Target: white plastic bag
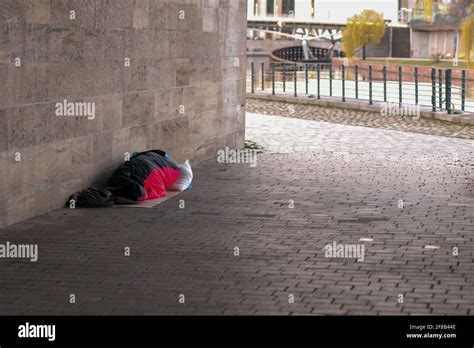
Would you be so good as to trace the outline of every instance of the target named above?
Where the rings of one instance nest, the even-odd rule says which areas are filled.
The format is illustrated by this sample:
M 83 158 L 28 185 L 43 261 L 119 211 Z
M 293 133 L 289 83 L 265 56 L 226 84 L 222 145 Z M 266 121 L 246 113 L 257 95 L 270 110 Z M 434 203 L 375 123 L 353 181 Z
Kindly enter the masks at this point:
M 193 177 L 193 173 L 188 159 L 183 163 L 178 165 L 181 171 L 178 179 L 173 185 L 170 189 L 172 191 L 184 191 L 191 185 Z

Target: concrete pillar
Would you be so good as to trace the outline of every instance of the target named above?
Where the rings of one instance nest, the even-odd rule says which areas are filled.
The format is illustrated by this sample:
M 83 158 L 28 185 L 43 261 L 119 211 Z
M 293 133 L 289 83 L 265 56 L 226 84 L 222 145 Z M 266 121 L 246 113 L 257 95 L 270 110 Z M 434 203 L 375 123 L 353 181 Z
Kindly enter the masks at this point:
M 282 15 L 283 5 L 282 0 L 271 0 L 269 1 L 274 1 L 274 15 L 277 17 L 282 17 Z
M 257 9 L 257 13 L 256 15 L 260 17 L 266 17 L 267 4 L 267 0 L 257 0 L 257 4 L 258 8 Z M 272 0 L 268 0 L 270 1 Z
M 254 14 L 255 8 L 255 0 L 248 0 L 247 3 L 247 14 L 248 18 L 252 18 L 256 15 Z

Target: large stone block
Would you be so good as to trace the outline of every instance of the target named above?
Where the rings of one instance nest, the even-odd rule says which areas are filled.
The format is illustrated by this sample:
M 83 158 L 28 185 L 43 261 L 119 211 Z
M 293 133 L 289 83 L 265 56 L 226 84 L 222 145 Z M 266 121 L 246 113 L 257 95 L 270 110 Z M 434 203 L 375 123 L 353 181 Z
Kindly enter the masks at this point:
M 21 23 L 24 23 L 25 19 L 26 7 L 24 3 L 19 1 L 13 0 L 4 0 L 2 3 L 2 9 L 0 12 L 0 25 L 13 25 Z
M 7 224 L 7 199 L 3 197 L 0 197 L 0 228 L 2 228 L 6 226 Z
M 176 84 L 176 61 L 169 59 L 132 59 L 130 67 L 123 67 L 123 91 L 128 92 L 148 91 L 150 90 L 166 88 L 173 88 Z
M 7 100 L 7 105 L 16 105 L 29 104 L 44 101 L 47 99 L 48 91 L 47 87 L 48 75 L 48 68 L 46 64 L 26 64 L 20 67 L 9 66 L 8 75 L 7 84 L 12 87 L 8 89 L 7 94 L 8 102 Z
M 245 111 L 239 106 L 235 107 L 231 107 L 223 109 L 222 112 L 221 117 L 217 118 L 218 126 L 218 134 L 230 134 L 241 131 L 245 129 Z
M 61 61 L 66 62 L 72 62 L 72 63 L 84 61 L 85 43 L 85 31 L 80 28 L 74 28 L 69 30 L 63 30 L 61 34 L 61 52 L 60 56 Z
M 18 149 L 5 152 L 3 162 L 6 166 L 4 170 L 6 173 L 6 184 L 4 188 L 5 190 L 4 194 L 6 195 L 12 192 L 19 192 L 23 191 L 23 176 L 24 168 L 26 168 L 26 165 L 24 165 L 24 159 L 25 155 L 28 151 L 28 149 Z
M 186 86 L 191 84 L 192 75 L 195 69 L 190 58 L 179 58 L 176 62 L 176 86 L 180 87 L 182 86 Z
M 123 90 L 127 92 L 131 92 L 146 91 L 154 89 L 169 88 L 174 87 L 176 83 L 176 63 L 174 60 L 166 59 L 157 60 L 139 59 L 131 60 L 131 67 L 123 67 L 123 79 L 124 83 Z
M 106 169 L 113 165 L 112 158 L 112 152 L 113 136 L 112 132 L 103 132 L 105 133 L 97 134 L 93 135 L 93 154 L 92 161 L 96 172 L 97 171 L 101 171 Z
M 137 126 L 144 125 L 152 121 L 154 117 L 154 106 L 155 94 L 151 92 L 145 92 L 141 93 L 132 93 L 123 95 L 123 105 L 122 109 L 123 115 L 123 127 L 132 127 Z
M 194 87 L 187 87 L 183 88 L 163 89 L 156 92 L 155 97 L 155 121 L 158 122 L 164 121 L 175 118 L 180 117 L 193 115 L 195 110 L 195 104 L 196 104 Z
M 134 10 L 134 0 L 96 0 L 95 20 L 95 24 L 97 27 L 114 28 L 133 28 Z
M 197 113 L 190 117 L 189 118 L 189 143 L 194 144 L 199 144 L 203 142 L 207 142 L 210 140 L 218 137 L 219 123 L 219 115 L 221 111 L 212 110 L 207 112 Z
M 179 14 L 179 4 L 175 3 L 156 1 L 151 1 L 149 5 L 149 27 L 160 30 L 172 31 L 178 29 Z
M 10 54 L 10 61 L 15 63 L 15 67 L 18 67 L 20 62 L 22 67 L 30 64 L 48 62 L 48 48 L 50 41 L 49 31 L 47 26 L 38 24 L 27 23 L 21 26 L 17 25 L 6 27 L 9 32 Z
M 133 27 L 136 29 L 140 29 L 148 27 L 149 21 L 149 0 L 135 0 L 133 14 Z
M 60 151 L 66 151 L 64 146 L 50 144 L 46 146 L 36 146 L 22 149 L 23 177 L 23 184 L 22 186 L 24 191 L 35 191 L 38 187 L 46 186 L 64 178 L 64 176 L 60 175 L 59 170 L 63 172 L 71 169 L 71 165 L 67 163 L 68 159 L 70 162 L 70 152 L 62 157 L 61 166 L 60 165 Z
M 205 32 L 214 32 L 218 31 L 219 27 L 218 14 L 218 8 L 212 7 L 204 7 L 203 9 L 202 30 Z
M 8 131 L 7 124 L 8 126 L 7 118 L 7 114 L 8 110 L 6 109 L 0 109 L 0 154 L 4 151 L 6 151 L 8 142 L 7 141 Z
M 51 0 L 37 0 L 33 1 L 27 1 L 26 4 L 25 21 L 33 23 L 39 23 L 46 24 L 50 22 L 51 18 Z
M 176 32 L 158 31 L 147 31 L 151 37 L 150 41 L 151 40 L 148 44 L 152 46 L 152 58 L 157 59 L 168 58 L 172 57 L 171 52 L 171 43 Z
M 103 129 L 106 130 L 114 130 L 122 128 L 122 95 L 108 95 L 106 96 L 102 96 L 98 98 L 97 106 L 96 111 L 97 117 L 102 119 Z
M 112 158 L 114 165 L 124 161 L 126 154 L 131 154 L 132 150 L 130 144 L 130 128 L 124 128 L 122 129 L 118 129 L 113 132 L 112 145 Z
M 4 109 L 7 120 L 7 145 L 9 149 L 28 147 L 45 143 L 51 141 L 57 131 L 54 127 L 54 121 L 55 119 L 53 106 L 48 104 L 43 104 L 39 105 L 30 105 L 13 108 Z
M 151 38 L 152 32 L 147 30 L 125 29 L 123 32 L 123 38 L 124 56 L 133 59 L 141 59 L 152 58 L 153 46 Z
M 134 58 L 125 55 L 125 49 L 124 38 L 125 34 L 124 30 L 116 29 L 108 29 L 102 29 L 98 33 L 99 37 L 95 40 L 100 40 L 99 42 L 103 41 L 104 53 L 105 60 L 110 61 L 119 61 L 123 67 L 125 63 L 125 58 Z
M 8 169 L 7 165 L 6 152 L 1 152 L 0 150 L 0 200 L 1 198 L 6 196 L 7 190 L 8 180 L 7 182 L 8 176 Z
M 161 122 L 160 133 L 160 137 L 163 139 L 162 142 L 165 151 L 168 147 L 169 149 L 181 147 L 183 143 L 189 141 L 188 117 L 182 117 L 167 121 Z
M 218 109 L 220 105 L 222 108 L 223 102 L 223 92 L 220 84 L 212 83 L 214 84 L 207 84 L 196 90 L 196 113 L 200 113 L 203 112 Z
M 139 126 L 131 128 L 130 131 L 130 147 L 132 152 L 142 152 L 147 150 L 147 140 L 149 136 L 148 134 L 151 132 L 151 127 L 153 126 L 144 125 L 143 126 Z
M 80 63 L 56 63 L 54 64 L 49 64 L 48 69 L 47 89 L 48 93 L 48 99 L 51 100 L 76 99 L 81 96 L 80 92 L 91 76 L 86 71 L 91 69 L 86 67 Z
M 246 56 L 230 56 L 228 57 L 223 57 L 221 64 L 221 72 L 224 79 L 229 81 L 232 80 L 238 80 L 242 79 L 245 73 L 246 65 Z
M 36 215 L 36 208 L 37 204 L 36 197 L 36 192 L 35 190 L 28 192 L 13 193 L 8 196 L 7 203 L 7 224 L 13 224 L 18 222 L 32 217 Z M 42 204 L 42 201 L 37 203 Z
M 95 23 L 96 0 L 82 0 L 79 2 L 75 0 L 49 0 L 51 3 L 51 23 L 56 26 L 65 27 L 93 27 Z
M 63 207 L 65 203 L 65 200 L 63 200 L 60 191 L 60 184 L 57 183 L 55 184 L 44 185 L 37 188 L 35 194 L 35 206 L 36 208 L 35 215 L 40 215 L 53 210 Z
M 90 170 L 92 169 L 93 155 L 93 136 L 91 135 L 81 137 L 73 138 L 71 145 L 71 162 L 72 166 L 76 172 L 80 173 L 80 177 L 86 177 L 91 175 Z
M 200 8 L 196 5 L 190 4 L 182 4 L 180 3 L 178 7 L 178 30 L 183 31 L 187 31 L 202 30 L 202 12 Z
M 81 177 L 82 174 L 80 168 L 74 165 L 73 160 L 75 153 L 73 150 L 74 139 L 68 139 L 54 143 L 49 144 L 47 151 L 44 150 L 46 155 L 43 163 L 49 163 L 47 162 L 57 163 L 57 170 L 52 170 L 53 166 L 48 169 L 48 182 L 52 182 L 56 183 Z
M 0 84 L 0 106 L 4 107 L 8 105 L 7 83 L 4 83 Z M 8 75 L 8 65 L 6 64 L 2 64 L 1 60 L 0 63 L 0 77 L 1 81 L 7 81 Z M 0 42 L 0 59 L 2 56 L 2 47 L 1 49 L 2 44 Z

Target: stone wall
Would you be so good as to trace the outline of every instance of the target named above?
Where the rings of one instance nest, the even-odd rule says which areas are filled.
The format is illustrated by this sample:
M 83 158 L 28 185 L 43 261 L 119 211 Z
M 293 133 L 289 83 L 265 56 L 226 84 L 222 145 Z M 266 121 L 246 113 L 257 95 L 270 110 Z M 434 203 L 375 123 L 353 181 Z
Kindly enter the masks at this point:
M 173 160 L 180 161 L 189 158 L 195 163 L 215 156 L 217 150 L 226 146 L 242 148 L 244 139 L 246 20 L 247 2 L 242 0 L 1 0 L 0 8 L 0 226 L 14 223 L 63 206 L 69 195 L 94 183 L 101 183 L 125 159 L 125 154 L 159 147 L 169 152 Z M 95 108 L 95 117 L 80 116 L 80 110 L 76 109 L 73 117 L 58 113 L 58 103 L 65 100 L 69 103 L 87 103 Z

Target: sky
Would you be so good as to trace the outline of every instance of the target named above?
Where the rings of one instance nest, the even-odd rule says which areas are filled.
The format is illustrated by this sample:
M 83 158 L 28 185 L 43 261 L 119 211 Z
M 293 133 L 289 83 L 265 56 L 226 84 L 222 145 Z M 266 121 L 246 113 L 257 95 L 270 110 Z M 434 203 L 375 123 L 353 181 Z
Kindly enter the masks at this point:
M 316 19 L 323 21 L 340 22 L 345 23 L 348 17 L 358 13 L 365 9 L 372 9 L 384 13 L 384 18 L 396 23 L 398 14 L 398 0 L 316 0 Z

